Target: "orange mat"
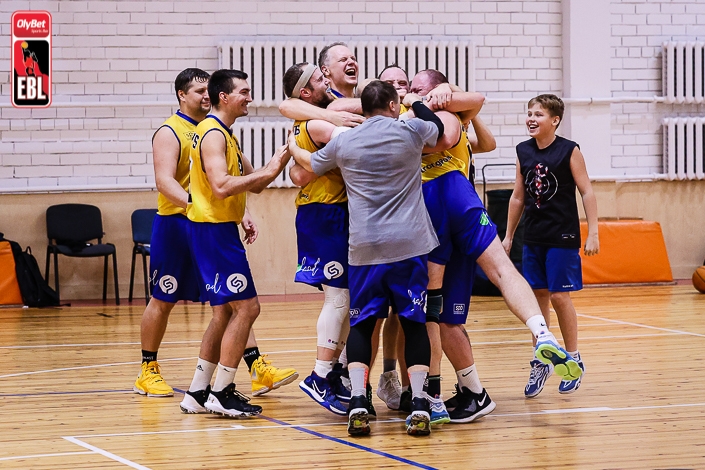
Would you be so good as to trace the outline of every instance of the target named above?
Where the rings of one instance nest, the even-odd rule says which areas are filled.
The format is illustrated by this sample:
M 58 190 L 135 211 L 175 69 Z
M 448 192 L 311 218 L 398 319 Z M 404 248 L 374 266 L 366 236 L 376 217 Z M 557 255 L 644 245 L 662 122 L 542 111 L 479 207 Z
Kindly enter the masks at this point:
M 23 303 L 17 280 L 15 269 L 15 264 L 13 254 L 9 242 L 4 241 L 0 243 L 0 305 L 22 305 Z
M 660 225 L 658 222 L 638 220 L 599 220 L 598 225 L 600 244 L 600 253 L 594 256 L 586 257 L 581 248 L 580 253 L 582 260 L 583 284 L 647 283 L 654 282 L 667 282 L 674 281 Z M 587 236 L 587 222 L 581 222 L 581 238 L 583 242 L 583 247 Z

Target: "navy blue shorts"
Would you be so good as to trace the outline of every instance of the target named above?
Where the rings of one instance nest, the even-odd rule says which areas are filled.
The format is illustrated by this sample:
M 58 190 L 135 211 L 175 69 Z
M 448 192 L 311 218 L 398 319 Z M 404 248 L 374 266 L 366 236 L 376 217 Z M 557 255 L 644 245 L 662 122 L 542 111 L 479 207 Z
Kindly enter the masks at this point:
M 423 184 L 424 200 L 440 243 L 429 255 L 429 261 L 442 265 L 446 265 L 450 259 L 453 251 L 469 256 L 476 260 L 489 246 L 497 235 L 496 226 L 490 219 L 474 188 L 466 177 L 460 171 L 452 171 Z
M 233 301 L 249 299 L 257 295 L 244 247 L 240 239 L 240 235 L 237 224 L 233 222 L 221 223 L 202 223 L 190 222 L 188 226 L 188 236 L 189 244 L 205 287 L 206 295 L 212 306 L 217 306 Z
M 386 318 L 390 307 L 401 316 L 419 323 L 425 323 L 426 316 L 425 309 L 428 280 L 427 255 L 387 264 L 359 266 L 350 266 L 349 274 L 350 290 L 350 325 L 352 326 L 371 317 Z
M 155 215 L 151 239 L 150 256 L 150 285 L 152 292 L 152 296 L 159 300 L 170 303 L 176 303 L 180 300 L 187 300 L 197 302 L 207 300 L 202 293 L 203 287 L 188 244 L 188 232 L 187 228 L 190 222 L 183 214 L 165 216 Z
M 299 206 L 297 210 L 296 221 L 298 256 L 299 261 L 295 278 L 295 282 L 301 282 L 319 288 L 323 285 L 344 289 L 348 289 L 348 247 L 349 223 L 347 203 L 331 204 L 313 203 Z
M 454 251 L 445 267 L 442 289 L 443 301 L 443 310 L 440 316 L 439 322 L 449 324 L 465 324 L 468 316 L 473 283 L 475 275 L 476 264 L 476 259 L 470 256 L 459 253 Z
M 523 250 L 523 274 L 532 289 L 546 289 L 550 292 L 569 292 L 583 289 L 581 259 L 579 255 L 579 248 L 570 248 L 550 247 L 538 245 L 525 244 Z

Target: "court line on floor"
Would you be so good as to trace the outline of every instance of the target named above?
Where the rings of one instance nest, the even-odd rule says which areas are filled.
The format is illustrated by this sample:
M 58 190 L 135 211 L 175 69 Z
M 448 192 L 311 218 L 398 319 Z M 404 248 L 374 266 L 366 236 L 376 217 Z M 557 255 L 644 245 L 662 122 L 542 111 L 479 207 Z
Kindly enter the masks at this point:
M 90 347 L 113 346 L 131 346 L 140 345 L 140 342 L 114 342 L 110 343 L 84 343 L 62 344 L 34 345 L 12 345 L 0 346 L 0 349 L 44 349 L 70 347 Z M 257 338 L 257 341 L 284 341 L 293 340 L 316 339 L 316 336 L 301 336 L 303 337 L 280 338 Z M 196 340 L 172 341 L 163 341 L 161 345 L 182 344 L 201 344 L 201 339 Z
M 116 455 L 112 453 L 105 450 L 84 442 L 74 437 L 62 437 L 66 440 L 110 459 L 118 462 L 138 470 L 151 470 L 150 468 L 143 466 L 122 457 Z
M 437 470 L 436 468 L 391 454 L 368 447 L 331 436 L 298 426 L 291 426 L 291 428 L 304 433 L 350 447 L 390 459 L 415 467 L 430 470 Z M 261 418 L 280 425 L 287 425 L 288 423 L 269 417 L 260 415 Z
M 95 453 L 91 451 L 78 451 L 76 452 L 69 452 L 55 453 L 39 454 L 19 456 L 1 457 L 0 461 L 14 460 L 27 459 L 39 458 L 50 457 L 55 457 L 75 455 L 89 455 Z
M 83 391 L 61 392 L 45 392 L 29 393 L 7 394 L 0 394 L 0 398 L 13 397 L 33 397 L 46 396 L 67 395 L 90 394 L 115 393 L 136 393 L 131 389 L 127 390 L 93 390 Z
M 685 331 L 654 326 L 620 320 L 615 320 L 591 315 L 583 314 L 578 314 L 579 317 L 583 317 L 588 318 L 595 320 L 599 320 L 611 323 L 638 327 L 655 330 L 663 331 L 682 335 L 686 335 L 698 337 L 705 337 L 705 334 L 701 334 Z

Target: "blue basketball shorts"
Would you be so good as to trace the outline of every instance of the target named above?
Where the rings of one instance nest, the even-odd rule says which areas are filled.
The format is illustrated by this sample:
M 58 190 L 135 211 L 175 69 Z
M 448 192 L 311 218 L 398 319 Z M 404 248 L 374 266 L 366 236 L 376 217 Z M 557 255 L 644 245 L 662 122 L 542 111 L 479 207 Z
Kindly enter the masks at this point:
M 440 323 L 453 324 L 465 324 L 468 316 L 473 283 L 475 275 L 476 261 L 473 257 L 454 251 L 451 255 L 450 259 L 445 266 L 442 289 L 443 301 L 443 309 L 439 321 Z
M 460 171 L 452 171 L 423 184 L 423 193 L 426 206 L 439 240 L 440 245 L 429 254 L 429 261 L 442 265 L 446 265 L 450 259 L 453 251 L 469 256 L 476 260 L 489 246 L 497 235 L 496 225 L 491 221 L 479 197 L 467 178 Z
M 161 301 L 175 303 L 182 299 L 196 302 L 206 300 L 199 274 L 194 262 L 188 242 L 188 232 L 187 228 L 190 222 L 183 214 L 165 216 L 156 215 L 154 220 L 150 248 L 150 285 L 152 296 Z
M 323 285 L 344 289 L 348 289 L 348 247 L 349 225 L 347 203 L 333 204 L 312 203 L 299 206 L 297 210 L 296 221 L 298 256 L 299 260 L 294 282 L 304 283 L 321 289 Z
M 525 244 L 523 248 L 523 274 L 532 289 L 546 289 L 550 292 L 567 292 L 581 290 L 583 286 L 582 281 L 582 266 L 578 248 L 571 248 L 551 247 L 539 245 Z
M 219 223 L 201 223 L 191 222 L 188 227 L 189 244 L 205 287 L 206 295 L 212 306 L 217 306 L 233 301 L 250 299 L 257 295 L 244 247 L 240 239 L 240 235 L 237 224 L 233 222 Z
M 350 266 L 349 274 L 350 290 L 350 325 L 352 326 L 371 317 L 386 318 L 390 307 L 401 316 L 419 323 L 425 323 L 426 316 L 425 309 L 428 280 L 427 255 L 425 255 L 392 263 L 375 265 L 355 266 Z

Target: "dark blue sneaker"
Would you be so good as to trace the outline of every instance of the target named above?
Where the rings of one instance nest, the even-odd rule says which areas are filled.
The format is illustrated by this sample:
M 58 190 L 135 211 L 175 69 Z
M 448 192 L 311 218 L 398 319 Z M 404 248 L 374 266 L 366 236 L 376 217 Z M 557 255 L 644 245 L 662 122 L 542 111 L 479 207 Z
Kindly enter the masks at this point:
M 526 397 L 531 398 L 536 397 L 543 389 L 546 382 L 553 372 L 553 368 L 552 364 L 545 364 L 536 359 L 530 361 L 531 368 L 530 375 L 524 392 Z
M 368 403 L 365 396 L 356 396 L 351 398 L 349 409 L 348 428 L 348 434 L 352 436 L 363 435 L 368 435 L 370 432 L 369 416 L 367 411 Z
M 572 381 L 579 378 L 582 374 L 582 370 L 577 361 L 562 347 L 557 343 L 556 339 L 552 333 L 548 332 L 538 337 L 535 349 L 535 358 L 547 365 L 552 365 L 557 375 L 561 376 L 564 381 Z
M 332 391 L 340 402 L 347 403 L 350 401 L 351 395 L 350 389 L 344 385 L 343 378 L 347 376 L 347 369 L 343 367 L 341 363 L 336 363 L 332 371 L 328 373 L 326 377 Z
M 423 436 L 429 435 L 431 432 L 430 414 L 428 401 L 424 398 L 412 398 L 411 405 L 411 414 L 407 417 L 405 422 L 408 435 Z
M 582 371 L 581 376 L 576 379 L 572 380 L 562 380 L 559 385 L 559 393 L 566 394 L 572 393 L 578 390 L 581 384 L 581 381 L 585 374 L 585 368 L 583 362 L 578 357 L 577 360 L 578 364 Z
M 299 383 L 299 387 L 315 401 L 320 405 L 335 414 L 340 415 L 345 415 L 348 409 L 340 402 L 332 391 L 329 381 L 325 378 L 321 378 L 314 371 L 312 374 Z

